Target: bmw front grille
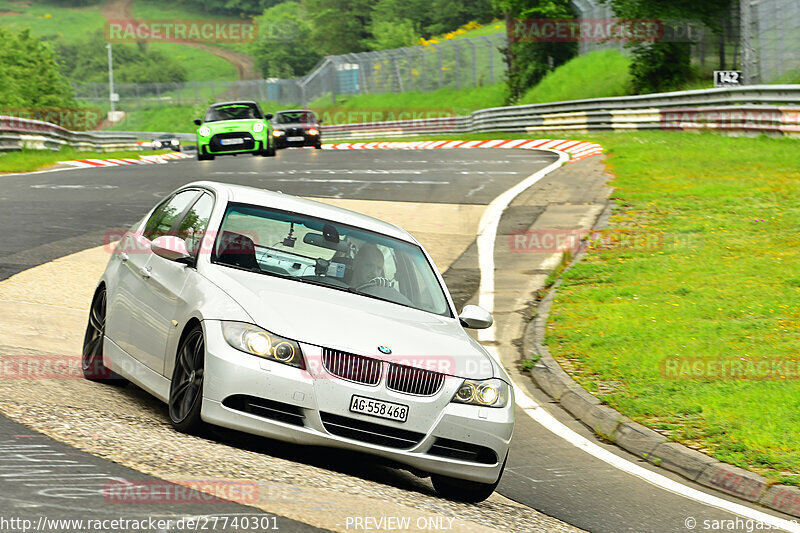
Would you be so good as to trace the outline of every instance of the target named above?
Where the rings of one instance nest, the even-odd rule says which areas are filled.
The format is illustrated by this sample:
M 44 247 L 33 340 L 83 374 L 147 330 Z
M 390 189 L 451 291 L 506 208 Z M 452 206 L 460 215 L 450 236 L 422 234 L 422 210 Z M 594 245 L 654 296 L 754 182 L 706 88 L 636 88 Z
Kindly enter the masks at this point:
M 323 347 L 323 366 L 331 374 L 342 379 L 373 386 L 381 382 L 384 362 L 378 359 L 343 352 Z M 431 396 L 437 394 L 444 385 L 445 375 L 434 371 L 393 363 L 388 363 L 388 369 L 386 380 L 387 389 L 397 392 L 420 396 Z

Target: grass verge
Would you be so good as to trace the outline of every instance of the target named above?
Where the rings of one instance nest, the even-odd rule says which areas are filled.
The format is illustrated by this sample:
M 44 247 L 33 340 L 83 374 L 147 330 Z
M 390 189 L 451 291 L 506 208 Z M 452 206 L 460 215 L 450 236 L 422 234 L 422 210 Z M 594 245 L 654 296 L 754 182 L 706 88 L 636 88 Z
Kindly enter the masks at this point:
M 167 153 L 171 151 L 128 151 L 106 152 L 89 152 L 64 149 L 60 151 L 40 150 L 24 150 L 4 153 L 0 154 L 0 173 L 6 173 L 27 172 L 45 169 L 63 161 L 87 159 L 134 158 L 138 158 L 142 155 L 154 155 Z
M 412 91 L 400 93 L 382 93 L 340 96 L 335 103 L 329 94 L 310 103 L 309 107 L 322 117 L 326 114 L 333 116 L 340 111 L 353 111 L 350 122 L 361 122 L 362 120 L 357 112 L 367 113 L 368 121 L 376 121 L 380 118 L 377 114 L 372 119 L 370 113 L 412 111 L 421 109 L 442 111 L 456 116 L 467 115 L 479 109 L 504 105 L 507 90 L 503 81 L 495 84 L 459 90 L 453 89 L 442 89 L 431 92 Z
M 326 124 L 335 124 L 389 120 L 399 117 L 411 118 L 408 113 L 423 111 L 437 117 L 441 116 L 466 115 L 477 109 L 503 105 L 506 90 L 503 82 L 492 85 L 459 91 L 446 89 L 428 93 L 410 92 L 402 93 L 370 94 L 339 97 L 335 105 L 331 96 L 320 98 L 309 105 Z M 120 131 L 164 131 L 180 133 L 192 133 L 197 130 L 191 120 L 204 116 L 207 104 L 192 105 L 168 105 L 129 110 L 125 119 L 109 129 Z M 273 102 L 262 102 L 261 107 L 266 112 L 274 113 L 279 110 L 299 108 L 299 104 L 277 104 Z
M 578 56 L 550 72 L 534 87 L 529 90 L 521 99 L 520 104 L 529 104 L 626 95 L 630 94 L 630 60 L 617 50 L 609 49 Z
M 184 133 L 194 133 L 197 128 L 192 121 L 196 118 L 203 118 L 207 105 L 186 105 L 184 106 L 158 106 L 128 111 L 125 118 L 110 129 L 116 131 L 142 131 Z
M 626 134 L 589 136 L 607 149 L 618 206 L 603 239 L 595 241 L 585 259 L 565 274 L 550 317 L 547 342 L 556 360 L 571 362 L 576 380 L 607 403 L 633 419 L 720 460 L 752 470 L 783 483 L 800 485 L 800 364 L 800 276 L 796 267 L 800 254 L 800 171 L 796 165 L 797 140 L 774 138 L 731 138 L 708 134 L 639 132 Z M 754 379 L 765 364 L 771 379 Z

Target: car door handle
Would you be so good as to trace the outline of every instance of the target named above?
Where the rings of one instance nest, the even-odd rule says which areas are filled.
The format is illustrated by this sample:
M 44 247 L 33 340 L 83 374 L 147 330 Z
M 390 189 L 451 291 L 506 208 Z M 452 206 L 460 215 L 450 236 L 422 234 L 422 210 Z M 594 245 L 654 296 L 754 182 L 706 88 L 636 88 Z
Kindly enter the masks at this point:
M 141 267 L 139 271 L 140 275 L 145 279 L 149 279 L 151 276 L 151 267 Z

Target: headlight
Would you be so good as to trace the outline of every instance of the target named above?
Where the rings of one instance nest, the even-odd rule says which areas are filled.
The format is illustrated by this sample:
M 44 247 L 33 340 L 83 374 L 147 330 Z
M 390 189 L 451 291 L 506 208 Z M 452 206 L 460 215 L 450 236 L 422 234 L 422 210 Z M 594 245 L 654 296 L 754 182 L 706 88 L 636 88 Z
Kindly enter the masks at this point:
M 174 139 L 169 142 L 173 145 L 179 145 L 179 141 L 175 139 Z
M 274 137 L 279 137 L 285 135 L 285 132 L 281 130 L 272 130 L 274 131 L 272 133 Z
M 255 122 L 253 126 L 253 130 L 255 133 L 259 133 L 263 131 L 264 129 L 264 124 L 261 122 Z
M 507 405 L 509 397 L 509 391 L 508 384 L 499 379 L 494 378 L 486 380 L 465 380 L 454 396 L 452 402 L 500 408 Z
M 205 137 L 211 135 L 211 131 L 209 127 L 207 126 L 201 126 L 198 132 L 200 136 Z
M 156 141 L 152 144 L 154 144 L 154 147 L 158 148 L 162 146 L 162 143 L 160 141 Z
M 254 325 L 240 322 L 228 322 L 222 321 L 222 327 L 224 336 L 229 345 L 243 352 L 300 368 L 306 368 L 300 347 L 296 342 L 281 337 Z
M 311 128 L 308 130 L 308 134 L 312 136 L 315 136 L 319 135 L 319 130 L 318 130 L 315 128 Z

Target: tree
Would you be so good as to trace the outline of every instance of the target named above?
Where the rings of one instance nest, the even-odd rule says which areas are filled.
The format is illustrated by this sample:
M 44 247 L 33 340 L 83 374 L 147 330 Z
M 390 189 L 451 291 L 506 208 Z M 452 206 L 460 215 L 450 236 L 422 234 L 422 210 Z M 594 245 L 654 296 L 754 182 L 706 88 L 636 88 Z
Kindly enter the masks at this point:
M 508 104 L 515 104 L 527 90 L 537 84 L 549 71 L 566 62 L 577 54 L 577 44 L 573 42 L 537 42 L 517 41 L 511 31 L 516 20 L 535 19 L 569 19 L 574 17 L 569 0 L 494 0 L 495 9 L 503 13 L 509 33 L 508 44 L 504 50 L 507 64 L 507 83 L 509 91 Z
M 634 91 L 638 93 L 657 92 L 675 89 L 686 83 L 692 77 L 690 49 L 690 43 L 664 42 L 631 43 L 633 50 L 633 60 L 631 64 L 631 72 Z M 600 0 L 610 6 L 618 17 L 625 19 L 659 19 L 663 21 L 685 21 L 698 20 L 707 26 L 718 35 L 722 35 L 725 30 L 726 16 L 735 0 L 705 0 L 701 2 L 694 0 L 672 0 L 668 2 L 657 0 Z M 721 46 L 721 66 L 724 66 L 724 46 Z
M 115 82 L 124 83 L 161 83 L 184 82 L 187 78 L 187 72 L 182 65 L 171 57 L 149 48 L 146 43 L 133 44 L 113 44 Z M 60 73 L 77 82 L 94 82 L 103 83 L 108 81 L 108 64 L 106 44 L 102 31 L 98 31 L 83 40 L 72 42 L 56 41 Z
M 471 21 L 487 22 L 491 19 L 494 11 L 491 0 L 433 0 L 428 9 L 432 22 L 425 27 L 426 33 L 433 35 L 439 35 L 454 30 Z
M 312 23 L 312 31 L 311 38 L 316 44 L 320 53 L 324 55 L 336 55 L 364 51 L 365 47 L 363 43 L 370 38 L 369 27 L 371 20 L 371 2 L 367 0 L 304 0 L 303 4 Z
M 3 45 L 0 49 L 0 87 L 0 107 L 29 107 L 33 108 L 52 107 L 75 107 L 74 92 L 68 81 L 60 74 L 53 50 L 50 46 L 31 36 L 29 30 L 14 34 L 0 27 L 0 41 Z
M 311 37 L 312 27 L 303 6 L 296 2 L 285 2 L 265 10 L 262 16 L 255 19 L 259 30 L 259 38 L 250 46 L 251 54 L 255 57 L 256 64 L 264 77 L 290 78 L 300 76 L 309 72 L 322 57 Z

